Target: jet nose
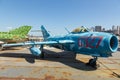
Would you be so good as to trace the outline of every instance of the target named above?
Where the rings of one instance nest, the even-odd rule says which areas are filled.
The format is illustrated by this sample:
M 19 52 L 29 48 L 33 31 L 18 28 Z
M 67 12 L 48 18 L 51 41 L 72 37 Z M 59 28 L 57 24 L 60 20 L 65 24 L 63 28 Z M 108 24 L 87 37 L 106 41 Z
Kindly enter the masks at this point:
M 105 53 L 100 55 L 105 56 L 107 57 L 112 56 L 112 53 L 116 52 L 118 48 L 118 40 L 117 36 L 113 35 L 107 35 L 104 39 L 103 41 L 104 45 L 102 48 L 103 50 L 102 49 L 101 54 L 102 52 L 103 51 Z

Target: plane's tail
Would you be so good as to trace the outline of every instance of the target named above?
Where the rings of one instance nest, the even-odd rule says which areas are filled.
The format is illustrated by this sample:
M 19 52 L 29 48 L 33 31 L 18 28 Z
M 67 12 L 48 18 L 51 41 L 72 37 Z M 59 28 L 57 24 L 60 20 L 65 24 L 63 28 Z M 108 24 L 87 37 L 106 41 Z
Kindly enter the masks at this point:
M 25 25 L 27 26 L 22 26 L 20 27 L 9 31 L 10 34 L 13 34 L 18 35 L 16 34 L 21 35 L 27 35 L 30 30 L 30 29 L 33 27 L 29 26 Z
M 44 40 L 46 40 L 50 35 L 46 29 L 45 29 L 43 25 L 42 24 L 41 29 L 43 36 Z

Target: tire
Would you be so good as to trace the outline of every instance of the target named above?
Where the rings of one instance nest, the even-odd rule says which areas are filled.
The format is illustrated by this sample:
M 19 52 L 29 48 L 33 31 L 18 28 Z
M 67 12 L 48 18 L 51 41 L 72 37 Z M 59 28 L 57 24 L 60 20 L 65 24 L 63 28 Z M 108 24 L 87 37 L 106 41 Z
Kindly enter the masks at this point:
M 95 59 L 91 59 L 90 58 L 89 63 L 92 67 L 96 67 L 96 61 L 93 60 Z
M 0 44 L 0 51 L 4 50 L 3 49 L 2 44 Z
M 2 41 L 0 41 L 0 51 L 3 50 L 3 46 L 1 46 L 5 43 Z

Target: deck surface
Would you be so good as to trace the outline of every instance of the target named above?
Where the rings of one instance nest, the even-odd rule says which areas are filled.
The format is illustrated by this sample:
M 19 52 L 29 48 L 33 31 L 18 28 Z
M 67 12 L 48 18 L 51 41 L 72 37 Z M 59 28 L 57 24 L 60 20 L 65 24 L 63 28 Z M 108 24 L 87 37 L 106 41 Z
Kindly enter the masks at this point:
M 74 53 L 60 50 L 58 49 L 46 47 L 44 51 L 45 51 L 45 56 L 44 60 L 39 58 L 32 55 L 31 54 L 27 48 L 15 48 L 7 50 L 1 51 L 0 52 L 0 80 L 120 80 L 120 47 L 117 52 L 113 54 L 113 57 L 107 58 L 99 58 L 97 63 L 101 66 L 97 69 L 93 68 L 89 66 L 86 66 L 86 64 L 91 57 L 92 56 L 81 55 L 83 54 L 77 54 L 77 55 L 76 59 Z

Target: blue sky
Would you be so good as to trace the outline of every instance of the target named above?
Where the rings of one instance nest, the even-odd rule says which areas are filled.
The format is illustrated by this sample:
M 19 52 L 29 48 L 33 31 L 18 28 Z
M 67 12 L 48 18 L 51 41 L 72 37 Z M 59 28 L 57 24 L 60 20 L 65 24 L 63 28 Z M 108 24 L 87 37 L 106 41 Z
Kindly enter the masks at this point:
M 112 25 L 120 25 L 120 0 L 0 0 L 0 31 L 7 31 L 11 28 L 15 28 L 24 25 L 28 25 L 33 26 L 33 29 L 40 29 L 40 26 L 43 25 L 50 31 L 54 34 L 55 34 L 62 33 L 60 34 L 66 33 L 64 27 L 66 27 L 70 30 L 80 26 L 93 27 L 97 25 L 100 25 L 106 28 L 111 28 Z

